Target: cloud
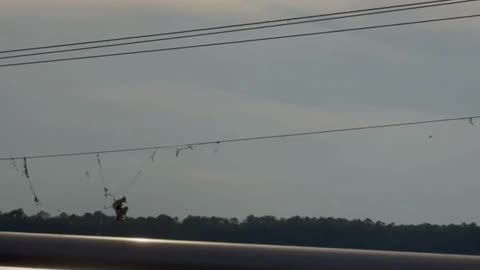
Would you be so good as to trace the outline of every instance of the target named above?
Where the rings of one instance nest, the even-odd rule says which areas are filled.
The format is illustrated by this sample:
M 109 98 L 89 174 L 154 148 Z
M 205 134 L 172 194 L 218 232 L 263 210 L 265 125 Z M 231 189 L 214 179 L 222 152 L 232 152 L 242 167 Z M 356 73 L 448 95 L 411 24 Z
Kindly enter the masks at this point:
M 157 83 L 152 81 L 146 85 L 139 84 L 130 86 L 126 88 L 106 88 L 99 91 L 97 95 L 91 97 L 92 100 L 113 108 L 139 112 L 143 111 L 173 114 L 195 118 L 213 117 L 224 122 L 224 119 L 233 119 L 231 123 L 253 123 L 268 128 L 288 130 L 298 129 L 303 130 L 316 127 L 333 128 L 344 126 L 403 120 L 421 116 L 425 117 L 432 116 L 432 114 L 416 112 L 395 110 L 387 111 L 373 111 L 365 110 L 344 112 L 328 107 L 323 108 L 318 106 L 293 104 L 277 100 L 238 94 L 242 91 L 235 93 L 212 89 L 195 88 L 191 86 L 179 87 L 165 85 L 165 83 Z M 160 89 L 154 85 L 163 85 Z
M 307 0 L 299 0 L 294 3 L 286 0 L 275 1 L 263 0 L 230 0 L 226 1 L 216 0 L 178 0 L 174 1 L 162 0 L 139 0 L 135 1 L 123 0 L 104 0 L 100 1 L 88 0 L 81 1 L 67 0 L 44 0 L 41 4 L 37 1 L 29 0 L 18 0 L 14 2 L 2 2 L 0 5 L 3 8 L 13 8 L 40 7 L 49 8 L 53 7 L 60 8 L 99 8 L 116 7 L 129 8 L 133 7 L 138 8 L 172 8 L 182 10 L 194 11 L 204 13 L 216 13 L 220 12 L 237 13 L 248 13 L 269 10 L 273 7 L 301 7 L 305 9 L 318 8 L 333 8 L 348 6 L 348 2 L 352 3 L 355 1 L 326 1 L 322 2 Z
M 165 54 L 161 56 L 149 55 L 8 69 L 1 73 L 1 151 L 5 154 L 48 153 L 185 143 L 222 138 L 234 138 L 449 117 L 477 110 L 475 55 L 474 37 L 441 30 L 446 24 L 437 24 L 438 32 L 421 27 L 350 33 L 320 37 Z M 478 172 L 474 161 L 480 150 L 475 142 L 479 134 L 479 125 L 472 127 L 466 121 L 452 124 L 333 134 L 290 139 L 221 145 L 217 154 L 211 146 L 188 151 L 176 159 L 174 149 L 160 152 L 155 163 L 135 186 L 129 199 L 133 215 L 155 215 L 163 211 L 176 215 L 196 214 L 209 215 L 277 214 L 287 216 L 295 214 L 328 215 L 363 218 L 367 216 L 400 222 L 468 220 L 478 212 L 470 203 L 476 201 L 476 194 L 465 191 L 478 190 Z M 52 1 L 17 0 L 0 2 L 3 39 L 2 45 L 12 48 L 30 45 L 154 32 L 289 16 L 306 15 L 369 6 L 386 5 L 384 1 L 185 1 Z M 62 205 L 69 211 L 81 212 L 102 206 L 102 193 L 94 156 L 83 159 L 63 159 L 37 160 L 31 163 L 34 180 L 42 197 L 53 205 Z M 104 156 L 105 174 L 111 186 L 120 186 L 129 180 L 151 152 Z M 432 10 L 426 13 L 307 25 L 301 27 L 260 33 L 265 35 L 322 30 L 446 15 Z M 9 188 L 0 189 L 3 208 L 21 207 L 31 205 L 31 197 L 23 178 L 7 164 L 1 164 Z M 86 170 L 92 170 L 92 184 L 82 181 Z

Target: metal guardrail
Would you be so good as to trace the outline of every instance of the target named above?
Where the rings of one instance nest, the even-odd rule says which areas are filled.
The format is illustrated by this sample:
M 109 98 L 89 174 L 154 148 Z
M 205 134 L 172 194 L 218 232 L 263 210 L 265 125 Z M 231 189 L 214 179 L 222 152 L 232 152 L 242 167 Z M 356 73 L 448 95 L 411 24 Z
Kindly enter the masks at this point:
M 0 232 L 0 266 L 7 266 L 64 269 L 200 269 L 266 269 L 304 269 L 327 270 L 423 270 L 427 269 L 442 270 L 461 270 L 480 269 L 480 257 L 469 256 L 370 251 L 334 249 L 232 244 L 125 238 L 78 236 L 35 234 Z

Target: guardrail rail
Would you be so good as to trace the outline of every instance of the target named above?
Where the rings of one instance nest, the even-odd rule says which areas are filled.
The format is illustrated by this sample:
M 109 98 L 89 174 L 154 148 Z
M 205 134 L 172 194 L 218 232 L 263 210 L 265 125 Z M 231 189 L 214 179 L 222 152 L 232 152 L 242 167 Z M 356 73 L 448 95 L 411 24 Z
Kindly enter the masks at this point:
M 304 269 L 327 270 L 423 270 L 427 269 L 440 270 L 461 270 L 480 269 L 480 257 L 476 256 L 450 255 L 394 252 L 316 248 L 218 243 L 125 238 L 60 235 L 0 232 L 0 266 L 5 266 L 60 269 L 224 269 L 232 270 L 251 269 Z

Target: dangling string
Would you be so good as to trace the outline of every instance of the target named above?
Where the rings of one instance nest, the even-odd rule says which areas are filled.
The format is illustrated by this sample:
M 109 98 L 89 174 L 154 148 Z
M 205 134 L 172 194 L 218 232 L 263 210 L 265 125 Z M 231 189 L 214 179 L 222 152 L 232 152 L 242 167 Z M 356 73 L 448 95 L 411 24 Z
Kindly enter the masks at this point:
M 474 126 L 474 123 L 473 118 L 469 118 L 469 121 L 470 125 Z
M 38 208 L 38 210 L 43 210 L 51 214 L 57 214 L 61 212 L 61 210 L 57 208 L 48 207 L 45 203 L 45 201 L 40 202 L 32 181 L 31 182 L 31 177 L 29 168 L 28 167 L 27 158 L 23 158 L 23 166 L 22 170 L 17 164 L 16 160 L 13 158 L 11 159 L 13 167 L 15 168 L 17 172 L 21 173 L 27 180 L 29 187 L 34 199 L 35 204 Z
M 30 178 L 30 175 L 27 163 L 27 159 L 25 158 L 23 158 L 24 171 L 23 172 L 26 178 L 30 188 L 32 194 L 34 198 L 34 201 L 37 206 L 40 206 L 40 202 L 37 195 L 34 187 L 32 182 Z
M 152 165 L 155 161 L 155 157 L 159 149 L 157 149 L 141 164 L 143 164 L 141 167 L 130 181 L 124 186 L 120 192 L 121 193 L 125 194 L 128 190 L 139 178 L 143 172 L 145 168 L 145 164 L 147 161 L 151 161 Z
M 97 162 L 99 167 L 99 171 L 102 183 L 104 189 L 104 193 L 105 199 L 107 198 L 108 194 L 108 188 L 107 188 L 103 172 L 103 168 L 101 162 L 100 155 L 101 154 L 97 153 L 96 158 L 97 158 Z
M 107 199 L 109 196 L 113 198 L 113 200 L 115 200 L 115 196 L 110 193 L 109 194 L 109 189 L 107 188 L 102 166 L 101 162 L 100 155 L 98 152 L 96 156 L 97 158 L 97 162 L 99 167 L 99 171 L 101 179 L 103 185 L 104 195 L 104 209 L 108 209 L 111 207 L 107 206 Z
M 106 185 L 105 176 L 104 178 L 103 168 L 101 162 L 100 155 L 98 152 L 96 155 L 100 175 L 103 186 L 104 194 L 104 204 L 103 209 L 109 209 L 113 207 L 111 206 L 107 206 L 107 200 L 108 196 L 111 196 L 115 201 L 115 197 L 111 194 L 110 194 L 108 189 Z M 99 220 L 97 235 L 101 235 L 103 223 L 103 212 L 102 215 Z

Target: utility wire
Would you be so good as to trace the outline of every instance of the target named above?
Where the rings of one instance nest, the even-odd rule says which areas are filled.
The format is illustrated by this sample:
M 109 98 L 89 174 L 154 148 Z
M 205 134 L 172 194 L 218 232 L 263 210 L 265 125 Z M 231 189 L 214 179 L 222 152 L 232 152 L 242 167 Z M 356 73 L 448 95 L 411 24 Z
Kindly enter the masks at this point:
M 254 141 L 283 138 L 325 134 L 332 133 L 338 133 L 358 131 L 365 130 L 378 129 L 398 127 L 429 124 L 450 122 L 457 121 L 468 121 L 472 123 L 474 119 L 480 118 L 480 115 L 476 116 L 470 116 L 454 118 L 447 118 L 431 120 L 399 123 L 385 124 L 337 129 L 314 131 L 298 133 L 279 134 L 275 135 L 262 136 L 231 139 L 213 141 L 199 142 L 187 144 L 171 145 L 134 148 L 130 148 L 110 150 L 100 150 L 88 152 L 83 152 L 65 153 L 45 155 L 32 155 L 24 157 L 8 157 L 0 158 L 0 161 L 8 161 L 20 159 L 28 159 L 51 158 L 72 156 L 93 155 L 140 151 L 151 150 L 189 148 L 195 146 L 211 145 L 240 142 Z
M 87 56 L 63 58 L 15 63 L 5 64 L 0 65 L 0 67 L 7 67 L 29 65 L 46 63 L 61 62 L 79 60 L 99 58 L 104 58 L 118 56 L 139 54 L 180 50 L 208 47 L 227 45 L 248 43 L 272 40 L 278 40 L 282 39 L 302 37 L 338 33 L 358 31 L 374 29 L 387 28 L 409 25 L 429 23 L 435 22 L 455 20 L 480 17 L 480 14 L 476 14 L 472 15 L 460 16 L 433 19 L 389 24 L 378 25 L 343 29 L 298 34 L 277 36 L 260 38 L 231 41 L 201 44 L 175 47 L 171 47 L 156 49 L 134 51 L 106 54 L 100 54 Z
M 271 28 L 289 26 L 317 22 L 335 20 L 358 17 L 368 16 L 389 13 L 435 7 L 480 1 L 480 0 L 461 0 L 463 1 L 441 3 L 419 6 L 396 9 L 392 9 L 372 12 L 348 15 L 301 21 L 289 22 L 276 24 L 266 25 L 244 28 L 211 32 L 178 36 L 170 37 L 127 42 L 111 44 L 91 46 L 58 50 L 13 55 L 5 56 L 0 56 L 0 60 L 36 56 L 62 53 L 88 50 L 123 46 L 140 44 L 188 38 L 215 35 L 238 32 L 257 30 Z
M 135 39 L 146 38 L 158 36 L 172 35 L 215 30 L 233 28 L 249 26 L 283 22 L 288 22 L 305 19 L 348 14 L 352 13 L 373 11 L 391 8 L 396 8 L 436 3 L 449 2 L 454 0 L 437 0 L 435 1 L 428 1 L 405 4 L 387 6 L 355 10 L 346 11 L 314 15 L 297 17 L 285 18 L 245 23 L 202 28 L 193 29 L 169 32 L 130 36 L 124 37 L 105 39 L 67 43 L 43 46 L 25 48 L 6 50 L 0 51 L 0 53 L 7 53 L 54 48 L 71 46 L 91 44 Z

